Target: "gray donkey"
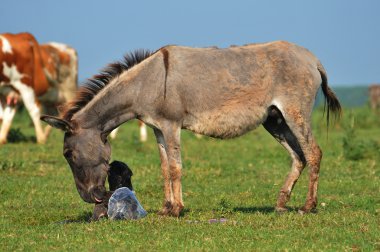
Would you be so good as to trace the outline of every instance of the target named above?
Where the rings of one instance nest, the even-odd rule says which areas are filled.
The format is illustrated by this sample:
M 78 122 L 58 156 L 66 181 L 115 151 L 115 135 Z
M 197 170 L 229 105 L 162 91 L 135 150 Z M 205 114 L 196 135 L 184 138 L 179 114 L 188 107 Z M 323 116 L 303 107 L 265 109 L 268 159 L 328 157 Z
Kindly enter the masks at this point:
M 215 48 L 194 48 L 178 46 L 166 46 L 154 52 L 140 51 L 126 55 L 124 61 L 111 64 L 99 74 L 88 80 L 78 93 L 75 101 L 68 105 L 62 118 L 43 116 L 42 120 L 55 127 L 65 131 L 63 154 L 71 167 L 78 191 L 83 200 L 90 203 L 101 202 L 106 194 L 105 183 L 111 151 L 107 136 L 114 129 L 126 121 L 137 118 L 153 128 L 157 140 L 163 178 L 165 196 L 161 213 L 165 215 L 179 216 L 184 206 L 182 198 L 181 179 L 181 152 L 180 137 L 181 129 L 187 129 L 196 133 L 222 139 L 240 136 L 262 124 L 265 128 L 289 153 L 293 161 L 290 173 L 280 191 L 276 206 L 276 211 L 285 211 L 292 190 L 304 167 L 308 165 L 310 169 L 310 178 L 306 202 L 300 210 L 303 214 L 316 208 L 318 179 L 322 153 L 312 134 L 310 121 L 317 90 L 321 87 L 327 103 L 327 123 L 329 119 L 329 112 L 340 113 L 341 109 L 338 99 L 328 86 L 326 72 L 318 59 L 306 49 L 291 43 L 279 41 L 261 44 L 249 44 L 244 46 L 221 49 Z

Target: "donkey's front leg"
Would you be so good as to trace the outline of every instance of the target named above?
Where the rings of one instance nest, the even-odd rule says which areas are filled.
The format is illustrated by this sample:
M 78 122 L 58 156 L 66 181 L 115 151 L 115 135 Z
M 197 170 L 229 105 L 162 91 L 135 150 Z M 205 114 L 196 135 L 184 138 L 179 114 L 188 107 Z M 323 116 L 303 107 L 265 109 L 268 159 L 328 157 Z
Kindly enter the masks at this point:
M 165 141 L 167 145 L 167 149 L 169 168 L 170 177 L 172 189 L 173 196 L 172 207 L 170 214 L 174 216 L 178 217 L 184 207 L 182 196 L 182 187 L 181 182 L 182 168 L 181 155 L 180 142 L 180 138 L 181 128 L 177 125 L 171 124 L 167 126 L 163 132 L 164 134 Z
M 161 209 L 160 214 L 164 215 L 168 215 L 171 213 L 172 209 L 173 195 L 172 190 L 172 186 L 170 178 L 169 167 L 168 158 L 166 148 L 167 150 L 167 146 L 162 133 L 159 129 L 154 129 L 154 133 L 156 137 L 159 152 L 160 156 L 161 164 L 162 175 L 164 180 L 164 193 L 165 197 L 162 210 Z

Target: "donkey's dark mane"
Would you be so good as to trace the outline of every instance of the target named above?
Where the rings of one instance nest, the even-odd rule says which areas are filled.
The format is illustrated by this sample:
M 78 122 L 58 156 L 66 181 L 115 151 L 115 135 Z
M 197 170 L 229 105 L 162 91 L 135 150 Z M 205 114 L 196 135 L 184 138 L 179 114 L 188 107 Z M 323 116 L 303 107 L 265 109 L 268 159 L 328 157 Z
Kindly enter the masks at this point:
M 81 86 L 77 92 L 74 100 L 68 103 L 63 107 L 62 111 L 63 119 L 70 121 L 74 114 L 76 113 L 89 103 L 95 96 L 115 78 L 119 76 L 123 72 L 129 69 L 138 64 L 153 54 L 152 52 L 148 50 L 141 49 L 133 52 L 128 53 L 124 56 L 123 60 L 115 62 L 110 64 L 100 71 L 100 73 L 86 80 Z

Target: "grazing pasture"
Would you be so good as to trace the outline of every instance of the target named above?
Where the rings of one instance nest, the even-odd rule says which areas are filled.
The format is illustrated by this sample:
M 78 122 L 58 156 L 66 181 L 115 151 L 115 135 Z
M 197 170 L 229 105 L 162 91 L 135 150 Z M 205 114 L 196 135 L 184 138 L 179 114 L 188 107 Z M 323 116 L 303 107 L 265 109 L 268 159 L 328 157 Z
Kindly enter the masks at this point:
M 22 122 L 28 119 L 25 109 L 21 115 L 16 115 L 12 137 L 14 142 L 0 147 L 0 197 L 1 201 L 0 230 L 0 246 L 2 251 L 27 250 L 94 250 L 98 251 L 143 250 L 262 250 L 266 251 L 281 250 L 333 250 L 337 251 L 380 250 L 380 115 L 365 107 L 345 110 L 340 123 L 332 124 L 327 138 L 326 120 L 322 116 L 322 109 L 316 109 L 313 115 L 313 132 L 323 151 L 319 185 L 318 214 L 299 215 L 296 209 L 304 204 L 308 181 L 308 169 L 306 168 L 292 194 L 289 212 L 281 215 L 274 212 L 278 192 L 284 181 L 284 174 L 288 173 L 291 160 L 286 150 L 279 144 L 262 127 L 242 137 L 232 140 L 217 140 L 205 137 L 199 139 L 189 132 L 182 131 L 183 187 L 185 206 L 184 214 L 179 218 L 158 216 L 163 197 L 160 163 L 156 142 L 150 129 L 147 143 L 140 143 L 139 134 L 134 122 L 121 126 L 119 138 L 112 140 L 112 158 L 128 163 L 134 172 L 133 183 L 139 201 L 149 213 L 146 218 L 136 221 L 111 221 L 87 222 L 92 215 L 93 205 L 82 201 L 77 192 L 71 172 L 62 154 L 63 133 L 55 129 L 45 145 L 37 145 L 32 140 L 33 126 Z

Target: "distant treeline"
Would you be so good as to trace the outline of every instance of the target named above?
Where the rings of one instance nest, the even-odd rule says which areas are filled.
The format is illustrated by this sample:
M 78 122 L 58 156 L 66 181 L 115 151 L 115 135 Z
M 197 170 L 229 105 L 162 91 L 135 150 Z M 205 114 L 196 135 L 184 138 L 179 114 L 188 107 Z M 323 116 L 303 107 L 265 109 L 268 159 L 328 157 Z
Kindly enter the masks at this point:
M 338 97 L 339 100 L 344 107 L 355 107 L 364 106 L 368 104 L 369 104 L 369 99 L 368 86 L 359 86 L 341 87 L 333 86 L 332 88 Z M 318 93 L 316 102 L 315 106 L 323 105 L 323 103 L 324 99 L 320 89 Z

